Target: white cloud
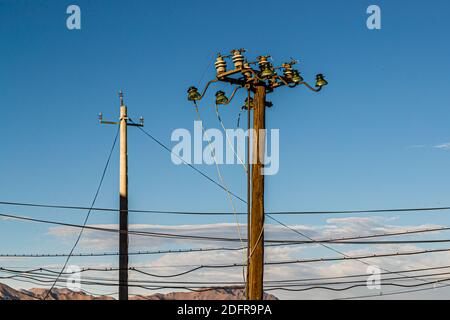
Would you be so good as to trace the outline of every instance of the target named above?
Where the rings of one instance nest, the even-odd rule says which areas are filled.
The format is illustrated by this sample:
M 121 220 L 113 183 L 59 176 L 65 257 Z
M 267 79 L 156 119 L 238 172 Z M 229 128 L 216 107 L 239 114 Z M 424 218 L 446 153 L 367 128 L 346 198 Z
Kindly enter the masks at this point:
M 434 225 L 402 226 L 386 224 L 396 218 L 372 217 L 344 217 L 326 219 L 326 224 L 317 226 L 295 225 L 289 225 L 290 228 L 311 238 L 321 240 L 319 239 L 339 238 L 366 235 L 378 233 L 409 231 L 434 227 L 440 227 Z M 217 223 L 215 224 L 177 225 L 137 224 L 130 224 L 129 229 L 136 231 L 177 234 L 181 235 L 229 238 L 239 238 L 235 223 Z M 203 241 L 147 236 L 141 236 L 130 234 L 130 246 L 137 250 L 149 250 L 162 249 L 172 246 L 195 247 L 241 247 L 240 241 L 231 242 L 221 241 Z M 118 234 L 114 233 L 85 229 L 79 247 L 79 251 L 85 250 L 90 251 L 112 250 L 117 250 Z M 307 240 L 300 235 L 280 225 L 266 224 L 265 229 L 265 239 Z M 70 243 L 79 234 L 79 229 L 65 226 L 49 227 L 47 235 L 59 238 Z M 90 226 L 112 229 L 117 229 L 119 225 L 111 224 L 97 224 Z M 246 225 L 241 225 L 240 235 L 246 240 Z
M 446 143 L 445 143 L 433 146 L 433 148 L 445 150 L 449 150 L 450 148 L 450 142 Z
M 407 149 L 416 149 L 431 148 L 443 150 L 450 150 L 450 142 L 446 142 L 448 143 L 444 143 L 436 145 L 412 145 L 405 148 Z

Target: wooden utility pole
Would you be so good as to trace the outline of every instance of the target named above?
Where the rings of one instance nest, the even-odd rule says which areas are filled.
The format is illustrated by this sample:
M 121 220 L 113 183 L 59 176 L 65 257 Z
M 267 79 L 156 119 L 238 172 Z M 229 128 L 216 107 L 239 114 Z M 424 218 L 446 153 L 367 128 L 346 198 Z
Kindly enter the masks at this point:
M 251 156 L 250 158 L 251 146 L 250 138 L 251 118 L 251 92 L 250 87 L 248 87 L 247 106 L 247 270 L 246 277 L 245 296 L 247 300 L 249 296 L 249 285 L 248 287 L 249 279 L 249 261 L 250 255 L 251 227 L 250 229 L 251 223 L 251 169 L 250 162 Z
M 120 158 L 120 216 L 119 255 L 119 300 L 128 300 L 128 163 L 127 140 L 127 126 L 128 128 L 127 108 L 123 102 L 123 95 L 120 91 Z
M 251 226 L 250 249 L 248 271 L 248 300 L 263 300 L 263 294 L 264 255 L 264 177 L 263 172 L 265 149 L 265 122 L 266 88 L 264 84 L 255 86 L 253 127 L 254 128 L 253 145 L 252 183 L 251 220 Z
M 119 125 L 120 135 L 120 169 L 119 204 L 120 211 L 119 214 L 119 295 L 119 300 L 128 300 L 128 229 L 128 173 L 127 130 L 128 126 L 142 127 L 144 125 L 142 116 L 139 123 L 130 122 L 127 113 L 127 108 L 123 101 L 123 94 L 121 90 L 119 93 L 120 103 L 120 115 L 119 122 L 108 121 L 104 121 L 101 112 L 99 118 L 101 124 L 106 124 Z
M 246 294 L 247 300 L 263 300 L 264 250 L 264 164 L 266 135 L 265 128 L 265 106 L 271 106 L 271 103 L 266 103 L 266 94 L 271 92 L 280 87 L 294 88 L 298 86 L 304 86 L 317 93 L 328 83 L 322 74 L 317 74 L 315 88 L 309 84 L 305 82 L 299 71 L 292 67 L 299 62 L 295 59 L 276 68 L 270 61 L 270 55 L 258 56 L 257 61 L 249 62 L 243 55 L 246 49 L 236 49 L 231 51 L 231 55 L 223 55 L 219 53 L 215 62 L 216 78 L 209 81 L 201 94 L 195 86 L 191 86 L 188 90 L 188 100 L 196 103 L 204 97 L 207 89 L 212 84 L 218 82 L 229 83 L 236 86 L 229 99 L 223 91 L 216 92 L 216 105 L 226 105 L 230 103 L 239 88 L 247 88 L 249 93 L 247 103 L 242 109 L 247 109 L 249 118 L 251 109 L 253 109 L 253 156 L 251 170 L 247 170 L 248 195 L 247 199 L 248 211 L 247 230 L 248 252 Z M 228 71 L 226 59 L 231 59 L 234 68 Z M 253 104 L 250 98 L 250 91 L 254 92 Z M 258 69 L 251 67 L 258 64 Z M 247 124 L 250 128 L 250 118 Z M 248 166 L 250 161 L 246 158 Z M 249 183 L 250 174 L 252 179 Z M 250 152 L 248 148 L 247 157 Z

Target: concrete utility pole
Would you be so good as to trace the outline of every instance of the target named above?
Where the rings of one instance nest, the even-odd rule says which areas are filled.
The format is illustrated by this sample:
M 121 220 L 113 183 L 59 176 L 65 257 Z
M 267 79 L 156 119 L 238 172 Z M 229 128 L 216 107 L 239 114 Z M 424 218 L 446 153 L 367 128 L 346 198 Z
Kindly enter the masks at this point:
M 120 115 L 119 122 L 104 121 L 101 113 L 99 116 L 100 123 L 105 124 L 112 124 L 120 126 L 120 169 L 119 206 L 120 210 L 119 215 L 119 279 L 119 300 L 128 300 L 128 229 L 128 155 L 127 146 L 128 142 L 127 135 L 127 130 L 128 126 L 143 126 L 143 117 L 140 118 L 140 123 L 128 122 L 127 108 L 124 104 L 122 91 L 119 92 L 120 104 Z
M 119 300 L 128 300 L 128 223 L 128 167 L 127 136 L 127 128 L 128 124 L 127 112 L 127 108 L 123 103 L 123 93 L 120 91 L 120 169 L 120 219 L 119 251 Z
M 327 83 L 322 74 L 317 74 L 315 88 L 304 81 L 299 71 L 292 67 L 298 62 L 294 60 L 275 68 L 269 60 L 270 56 L 259 56 L 256 61 L 250 62 L 246 60 L 242 54 L 244 49 L 231 50 L 231 55 L 224 56 L 219 53 L 215 63 L 216 73 L 216 79 L 209 81 L 200 95 L 197 88 L 192 86 L 188 90 L 188 100 L 195 102 L 202 99 L 211 84 L 217 82 L 225 82 L 236 86 L 230 97 L 226 97 L 223 91 L 216 91 L 216 105 L 226 105 L 230 103 L 238 89 L 245 87 L 248 91 L 247 101 L 242 109 L 246 109 L 250 113 L 253 109 L 253 156 L 251 170 L 247 169 L 247 179 L 252 178 L 251 185 L 251 191 L 248 187 L 247 203 L 248 209 L 248 227 L 247 287 L 246 296 L 248 300 L 263 300 L 264 250 L 264 175 L 263 171 L 264 165 L 266 135 L 265 134 L 265 107 L 271 107 L 272 103 L 266 101 L 266 94 L 271 92 L 275 89 L 283 86 L 291 88 L 303 85 L 315 92 L 319 92 Z M 231 58 L 235 69 L 227 70 L 227 58 Z M 282 75 L 277 74 L 278 69 L 282 71 Z M 255 96 L 251 100 L 251 91 Z M 250 67 L 257 64 L 258 68 Z M 250 154 L 248 149 L 247 160 Z

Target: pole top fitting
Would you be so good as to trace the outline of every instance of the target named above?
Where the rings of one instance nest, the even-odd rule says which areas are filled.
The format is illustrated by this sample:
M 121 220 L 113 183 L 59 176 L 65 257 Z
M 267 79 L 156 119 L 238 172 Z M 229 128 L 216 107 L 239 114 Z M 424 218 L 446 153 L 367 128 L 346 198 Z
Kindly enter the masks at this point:
M 124 106 L 123 99 L 123 92 L 121 89 L 118 94 L 120 99 L 120 106 Z

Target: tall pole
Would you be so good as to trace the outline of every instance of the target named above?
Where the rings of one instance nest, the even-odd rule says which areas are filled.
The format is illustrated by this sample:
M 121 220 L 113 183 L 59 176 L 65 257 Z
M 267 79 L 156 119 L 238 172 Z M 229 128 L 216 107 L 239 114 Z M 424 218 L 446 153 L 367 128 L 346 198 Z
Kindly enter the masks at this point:
M 250 139 L 251 115 L 250 101 L 251 95 L 251 91 L 248 87 L 247 108 L 247 265 L 246 284 L 246 288 L 245 297 L 249 300 L 249 268 L 250 250 L 251 222 L 251 178 L 250 155 L 251 146 Z
M 127 141 L 127 126 L 128 128 L 127 108 L 123 102 L 123 95 L 121 91 L 119 95 L 120 97 L 120 221 L 119 250 L 119 300 L 128 300 L 128 164 Z
M 127 140 L 127 126 L 144 127 L 144 118 L 140 117 L 140 122 L 136 123 L 132 120 L 128 118 L 127 109 L 123 101 L 123 92 L 119 91 L 120 105 L 120 115 L 119 122 L 113 121 L 107 121 L 103 120 L 103 116 L 101 112 L 99 115 L 100 124 L 119 125 L 120 135 L 120 157 L 119 206 L 120 210 L 119 219 L 119 290 L 119 300 L 128 300 L 128 219 L 128 163 Z
M 315 92 L 319 92 L 328 83 L 322 74 L 317 74 L 315 88 L 305 81 L 298 70 L 292 67 L 299 62 L 293 59 L 289 61 L 276 68 L 270 61 L 271 55 L 258 56 L 257 61 L 249 62 L 243 55 L 246 49 L 236 49 L 231 51 L 231 55 L 223 55 L 219 53 L 215 62 L 216 78 L 207 83 L 201 94 L 195 86 L 191 86 L 187 91 L 187 99 L 196 103 L 203 98 L 209 86 L 214 83 L 225 82 L 237 86 L 228 99 L 223 91 L 216 91 L 216 105 L 226 105 L 230 103 L 239 87 L 248 89 L 248 96 L 247 106 L 248 114 L 248 127 L 250 127 L 250 112 L 251 108 L 250 91 L 254 91 L 253 108 L 253 150 L 251 167 L 249 158 L 250 152 L 247 148 L 247 163 L 250 170 L 247 170 L 247 208 L 248 212 L 247 223 L 247 253 L 246 296 L 248 300 L 263 300 L 264 259 L 264 164 L 266 135 L 265 124 L 266 94 L 280 87 L 294 88 L 298 86 L 304 86 Z M 235 69 L 227 70 L 227 63 L 224 59 L 231 59 Z M 256 64 L 258 65 L 258 69 L 251 67 Z M 282 74 L 277 70 L 281 70 Z
M 249 291 L 248 300 L 263 300 L 263 294 L 264 255 L 264 183 L 263 166 L 265 150 L 265 122 L 266 88 L 264 84 L 255 86 L 253 125 L 254 130 L 253 143 L 252 180 L 251 222 L 250 251 L 250 256 L 248 269 L 249 279 Z

